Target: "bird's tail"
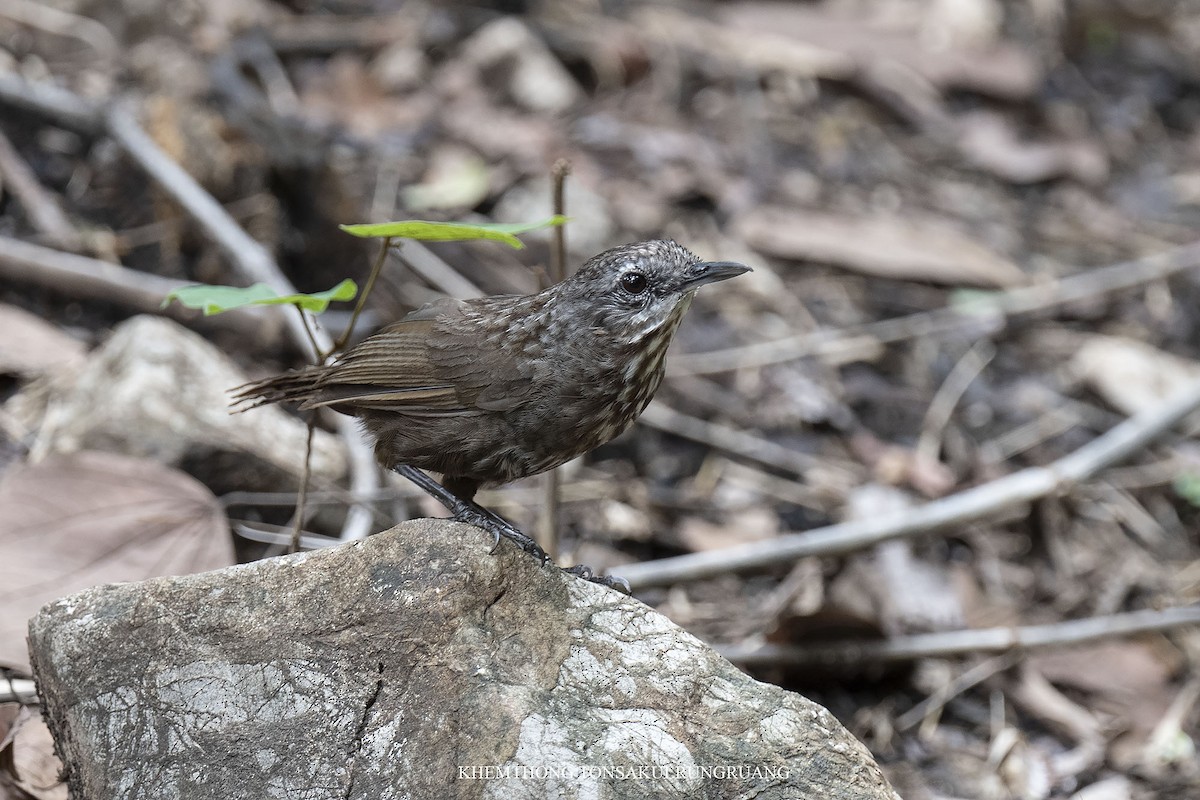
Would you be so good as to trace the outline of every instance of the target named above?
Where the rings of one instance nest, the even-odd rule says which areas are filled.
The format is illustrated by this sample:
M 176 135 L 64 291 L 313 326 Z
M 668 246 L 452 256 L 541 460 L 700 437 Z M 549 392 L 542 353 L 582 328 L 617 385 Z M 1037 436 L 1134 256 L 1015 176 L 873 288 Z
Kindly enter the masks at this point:
M 317 392 L 320 378 L 323 371 L 319 368 L 307 368 L 244 384 L 231 389 L 231 411 L 241 412 L 264 405 L 285 402 L 295 402 L 302 403 L 313 399 Z

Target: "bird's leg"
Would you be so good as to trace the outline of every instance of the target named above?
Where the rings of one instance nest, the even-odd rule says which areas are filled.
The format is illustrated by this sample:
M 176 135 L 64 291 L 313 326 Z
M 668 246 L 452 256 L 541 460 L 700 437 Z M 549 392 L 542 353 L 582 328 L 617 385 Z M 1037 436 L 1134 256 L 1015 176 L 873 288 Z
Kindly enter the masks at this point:
M 478 486 L 477 482 L 460 479 L 445 479 L 445 485 L 436 481 L 420 469 L 404 464 L 399 464 L 392 468 L 399 474 L 408 479 L 439 501 L 451 512 L 456 520 L 470 524 L 492 533 L 495 538 L 493 550 L 502 537 L 508 538 L 524 551 L 536 558 L 544 564 L 550 560 L 546 553 L 535 541 L 498 515 L 473 501 L 473 496 Z M 578 565 L 562 570 L 572 575 L 630 595 L 631 591 L 629 583 L 621 577 L 596 575 L 591 568 L 584 565 Z
M 454 519 L 480 528 L 495 536 L 493 551 L 501 536 L 511 540 L 524 551 L 544 563 L 550 560 L 544 551 L 535 541 L 498 515 L 474 502 L 472 498 L 478 483 L 458 481 L 453 484 L 457 492 L 436 481 L 423 471 L 406 464 L 397 464 L 393 469 L 439 501 L 452 513 Z

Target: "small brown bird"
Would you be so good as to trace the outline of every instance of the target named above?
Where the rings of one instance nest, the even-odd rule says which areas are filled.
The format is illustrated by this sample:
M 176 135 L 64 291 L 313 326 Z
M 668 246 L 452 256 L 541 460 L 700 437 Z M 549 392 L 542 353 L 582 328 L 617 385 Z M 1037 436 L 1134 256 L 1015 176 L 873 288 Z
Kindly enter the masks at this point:
M 374 441 L 378 462 L 407 476 L 446 505 L 457 518 L 511 539 L 528 552 L 544 560 L 542 549 L 508 523 L 472 501 L 482 484 L 504 483 L 552 469 L 618 436 L 643 412 L 662 380 L 664 354 L 698 287 L 745 273 L 750 268 L 734 262 L 705 262 L 673 241 L 651 241 L 612 248 L 590 259 L 573 276 L 534 295 L 439 300 L 413 312 L 362 341 L 331 364 L 312 367 L 239 387 L 235 403 L 299 402 L 302 409 L 326 407 L 359 417 Z M 443 473 L 441 485 L 419 470 Z M 591 578 L 588 568 L 575 568 L 576 573 Z

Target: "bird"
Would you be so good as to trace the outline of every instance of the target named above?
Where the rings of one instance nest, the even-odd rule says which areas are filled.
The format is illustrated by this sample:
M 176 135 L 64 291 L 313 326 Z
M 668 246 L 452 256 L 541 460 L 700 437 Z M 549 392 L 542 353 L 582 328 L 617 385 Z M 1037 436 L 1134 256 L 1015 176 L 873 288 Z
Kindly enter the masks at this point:
M 569 277 L 535 294 L 435 300 L 372 334 L 328 364 L 313 366 L 236 387 L 233 402 L 237 411 L 274 403 L 298 403 L 301 409 L 327 408 L 358 417 L 373 443 L 378 463 L 408 478 L 443 503 L 457 519 L 506 538 L 544 562 L 547 556 L 535 542 L 501 517 L 473 502 L 480 486 L 501 484 L 550 470 L 615 438 L 629 427 L 649 403 L 663 379 L 665 353 L 698 288 L 751 271 L 746 265 L 729 261 L 705 261 L 672 240 L 654 240 L 614 247 L 591 258 Z M 584 566 L 568 570 L 590 580 L 615 585 Z M 424 471 L 441 473 L 440 484 Z

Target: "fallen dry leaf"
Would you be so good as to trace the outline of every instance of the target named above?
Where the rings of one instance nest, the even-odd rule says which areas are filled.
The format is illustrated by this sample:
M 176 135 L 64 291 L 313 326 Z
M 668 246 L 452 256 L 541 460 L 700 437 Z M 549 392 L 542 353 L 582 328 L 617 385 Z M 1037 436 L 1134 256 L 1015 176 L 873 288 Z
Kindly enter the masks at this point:
M 150 460 L 94 451 L 52 456 L 38 463 L 11 467 L 0 480 L 0 609 L 0 663 L 27 671 L 26 630 L 27 620 L 44 604 L 73 592 L 100 584 L 198 572 L 233 564 L 234 557 L 226 519 L 215 497 L 201 484 L 185 474 Z
M 1087 706 L 1092 713 L 1102 713 L 1122 722 L 1122 737 L 1109 748 L 1109 758 L 1126 766 L 1139 762 L 1148 739 L 1170 705 L 1177 691 L 1171 683 L 1180 665 L 1169 648 L 1156 647 L 1151 639 L 1105 642 L 1057 652 L 1039 653 L 1030 658 L 1029 666 L 1056 684 L 1087 692 Z
M 748 542 L 761 541 L 772 538 L 779 533 L 779 521 L 774 512 L 766 507 L 747 509 L 739 512 L 730 524 L 716 524 L 698 517 L 690 516 L 684 518 L 679 525 L 679 535 L 684 543 L 691 551 L 700 552 L 718 549 Z
M 1165 399 L 1200 378 L 1200 363 L 1164 352 L 1144 342 L 1128 338 L 1096 335 L 1087 337 L 1070 362 L 1071 369 L 1115 408 L 1128 415 L 1159 406 Z
M 779 258 L 830 263 L 865 274 L 893 279 L 930 281 L 947 285 L 966 285 L 1003 288 L 1026 284 L 1026 277 L 1019 267 L 988 249 L 977 241 L 939 221 L 910 216 L 896 217 L 880 215 L 856 218 L 778 207 L 761 207 L 737 222 L 736 229 L 750 247 Z
M 972 164 L 1016 185 L 1036 183 L 1063 176 L 1070 177 L 1089 185 L 1102 183 L 1108 176 L 1108 155 L 1097 142 L 1083 139 L 1046 141 L 1027 141 L 1020 138 L 1012 123 L 1006 117 L 990 112 L 976 112 L 957 120 L 958 147 L 965 158 Z
M 3 723 L 4 742 L 12 749 L 5 757 L 12 760 L 7 766 L 11 772 L 0 777 L 0 798 L 16 800 L 68 800 L 67 784 L 61 781 L 62 764 L 55 753 L 52 735 L 36 707 L 18 707 L 11 705 L 5 707 L 6 714 Z
M 1003 40 L 981 45 L 978 41 L 932 41 L 920 15 L 913 15 L 908 25 L 874 24 L 859 12 L 841 13 L 830 4 L 802 4 L 776 1 L 742 2 L 718 6 L 716 22 L 671 9 L 648 5 L 632 17 L 637 27 L 648 36 L 722 55 L 746 68 L 759 71 L 780 70 L 833 79 L 848 79 L 865 70 L 900 68 L 912 72 L 939 89 L 964 88 L 1008 99 L 1023 99 L 1035 92 L 1041 81 L 1041 68 L 1032 52 Z M 932 7 L 931 19 L 945 18 Z

